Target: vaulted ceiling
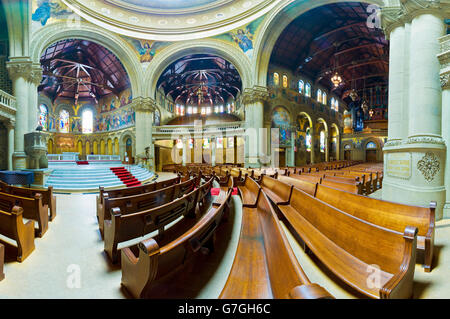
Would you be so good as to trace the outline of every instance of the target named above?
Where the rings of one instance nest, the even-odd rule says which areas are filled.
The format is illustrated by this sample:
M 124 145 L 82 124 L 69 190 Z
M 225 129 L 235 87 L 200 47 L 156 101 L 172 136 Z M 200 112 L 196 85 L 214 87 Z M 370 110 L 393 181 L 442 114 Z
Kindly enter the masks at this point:
M 344 83 L 338 88 L 334 90 L 336 94 L 343 96 L 352 88 L 359 90 L 378 85 L 387 86 L 389 67 L 389 44 L 380 28 L 371 28 L 368 23 L 370 13 L 366 12 L 368 4 L 357 2 L 344 2 L 344 3 L 325 5 L 309 11 L 297 18 L 283 31 L 274 48 L 271 58 L 271 63 L 288 68 L 296 74 L 303 74 L 311 78 L 316 82 L 333 89 L 333 85 L 330 80 L 336 70 L 343 77 Z
M 76 104 L 79 99 L 92 99 L 97 102 L 101 97 L 113 93 L 117 95 L 122 91 L 130 86 L 128 76 L 123 66 L 114 54 L 102 46 L 89 41 L 68 39 L 57 42 L 46 49 L 41 58 L 41 63 L 43 70 L 43 79 L 38 91 L 42 91 L 54 101 L 56 98 L 65 98 L 74 99 Z
M 225 105 L 229 98 L 235 98 L 240 93 L 242 86 L 240 75 L 234 66 L 230 63 L 222 58 L 216 56 L 204 54 L 187 56 L 170 65 L 163 73 L 158 82 L 158 88 L 162 88 L 167 97 L 170 96 L 176 104 L 197 106 L 206 105 Z

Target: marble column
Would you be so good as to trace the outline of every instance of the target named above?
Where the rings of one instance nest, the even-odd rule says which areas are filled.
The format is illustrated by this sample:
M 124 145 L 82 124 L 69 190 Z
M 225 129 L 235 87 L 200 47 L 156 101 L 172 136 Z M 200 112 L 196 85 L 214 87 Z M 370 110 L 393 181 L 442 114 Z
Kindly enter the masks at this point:
M 445 201 L 443 217 L 446 218 L 450 218 L 450 153 L 449 155 L 450 148 L 448 147 L 450 144 L 450 35 L 446 35 L 440 39 L 441 52 L 438 57 L 441 65 L 441 70 L 440 77 L 442 88 L 442 136 L 446 143 L 447 147 L 447 151 L 445 173 L 446 201 Z
M 28 88 L 29 88 L 28 97 L 29 101 L 28 106 L 28 132 L 33 132 L 37 128 L 38 116 L 38 91 L 37 89 L 42 80 L 42 70 L 39 64 L 33 64 L 29 79 Z
M 260 158 L 262 145 L 264 145 L 261 139 L 265 136 L 259 132 L 264 126 L 264 102 L 268 100 L 269 94 L 266 87 L 255 86 L 254 88 L 244 90 L 243 99 L 242 101 L 245 106 L 245 112 L 246 130 L 252 134 L 247 134 L 245 141 L 245 167 L 260 167 L 261 165 Z
M 295 141 L 295 137 L 294 130 L 292 130 L 291 137 L 291 145 L 288 161 L 287 166 L 291 167 L 295 167 L 295 148 L 296 146 Z
M 27 169 L 27 163 L 26 159 L 27 159 L 24 148 L 24 136 L 28 131 L 28 80 L 31 70 L 32 62 L 27 58 L 15 58 L 6 63 L 10 78 L 12 80 L 13 88 L 13 94 L 16 98 L 16 126 L 14 136 L 13 170 Z
M 182 159 L 182 165 L 185 166 L 187 165 L 188 157 L 188 152 L 190 152 L 190 150 L 188 146 L 189 140 L 187 138 L 183 138 L 182 141 L 183 146 Z M 189 157 L 190 159 L 190 156 Z
M 15 122 L 11 120 L 11 121 L 6 123 L 6 126 L 8 134 L 8 150 L 7 154 L 8 162 L 8 169 L 9 171 L 13 170 L 13 163 L 14 143 L 14 134 Z
M 216 137 L 212 137 L 211 140 L 211 165 L 214 166 L 216 165 L 216 143 L 217 139 Z
M 143 158 L 147 158 L 150 167 L 154 167 L 154 154 L 150 151 L 151 154 L 146 154 L 146 148 L 149 147 L 151 151 L 151 146 L 153 142 L 152 133 L 153 127 L 153 115 L 155 107 L 155 101 L 150 98 L 146 98 L 138 97 L 133 100 L 133 102 L 136 114 L 136 122 L 135 126 L 136 130 L 136 156 L 140 162 Z
M 311 154 L 310 158 L 311 164 L 315 164 L 316 163 L 315 156 L 315 127 L 313 126 L 310 127 L 311 145 L 311 150 L 310 154 Z
M 382 194 L 382 199 L 406 204 L 420 206 L 429 206 L 432 201 L 437 202 L 436 217 L 437 221 L 442 218 L 446 195 L 444 178 L 446 158 L 446 146 L 442 134 L 442 93 L 439 75 L 440 71 L 440 65 L 437 56 L 440 51 L 439 38 L 444 35 L 444 5 L 439 1 L 417 0 L 405 0 L 388 15 L 391 24 L 390 41 L 391 48 L 390 61 L 389 106 L 389 140 L 384 147 L 384 176 Z M 406 50 L 410 54 L 405 57 Z

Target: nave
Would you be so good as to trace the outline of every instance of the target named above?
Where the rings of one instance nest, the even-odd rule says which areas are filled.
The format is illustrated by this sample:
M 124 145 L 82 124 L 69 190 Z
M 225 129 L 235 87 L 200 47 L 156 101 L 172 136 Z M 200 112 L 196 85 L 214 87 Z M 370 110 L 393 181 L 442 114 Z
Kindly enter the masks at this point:
M 105 253 L 96 218 L 96 195 L 56 195 L 58 216 L 54 221 L 43 239 L 35 240 L 36 250 L 21 264 L 10 257 L 6 259 L 5 270 L 6 278 L 0 284 L 0 298 L 33 298 L 118 299 L 131 297 L 120 287 L 121 275 L 120 266 L 112 265 Z M 189 282 L 177 288 L 179 292 L 185 298 L 216 298 L 220 295 L 232 266 L 238 244 L 242 215 L 242 202 L 239 196 L 232 196 L 234 217 L 218 231 L 216 250 L 208 259 L 208 264 L 202 266 L 201 271 L 195 271 L 196 276 L 189 276 L 197 279 L 196 286 Z M 414 278 L 414 298 L 448 298 L 450 283 L 448 276 L 450 257 L 450 221 L 444 220 L 436 223 L 435 248 L 436 259 L 432 273 L 425 273 L 420 264 L 416 264 Z M 313 257 L 305 252 L 284 224 L 282 225 L 295 255 L 305 273 L 311 281 L 325 287 L 329 293 L 338 299 L 357 298 L 363 297 L 343 284 L 339 284 L 330 272 Z M 80 270 L 80 288 L 68 288 L 77 286 L 77 281 L 70 276 Z M 160 172 L 158 181 L 173 178 L 173 174 Z M 180 297 L 172 293 L 163 298 L 173 298 Z M 149 234 L 146 238 L 155 234 Z

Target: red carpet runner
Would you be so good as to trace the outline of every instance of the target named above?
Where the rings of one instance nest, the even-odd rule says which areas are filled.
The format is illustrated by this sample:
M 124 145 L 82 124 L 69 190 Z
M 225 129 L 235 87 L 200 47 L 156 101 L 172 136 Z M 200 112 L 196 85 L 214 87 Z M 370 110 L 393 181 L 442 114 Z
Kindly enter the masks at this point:
M 116 167 L 114 168 L 110 168 L 113 173 L 128 187 L 142 186 L 142 183 L 123 167 Z

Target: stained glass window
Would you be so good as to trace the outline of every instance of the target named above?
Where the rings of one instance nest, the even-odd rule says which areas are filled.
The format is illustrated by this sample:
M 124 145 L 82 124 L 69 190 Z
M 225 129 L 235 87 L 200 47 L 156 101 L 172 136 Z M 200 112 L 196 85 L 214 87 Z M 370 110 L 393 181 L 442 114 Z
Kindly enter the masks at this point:
M 39 114 L 38 125 L 42 127 L 44 131 L 47 131 L 48 129 L 48 109 L 46 105 L 42 104 L 39 107 Z
M 287 75 L 283 75 L 283 86 L 284 88 L 288 88 L 288 79 Z
M 300 80 L 298 84 L 299 93 L 302 94 L 304 93 L 304 81 L 302 80 Z
M 322 95 L 322 103 L 326 105 L 327 103 L 327 96 L 326 92 L 323 92 Z
M 203 149 L 209 149 L 210 147 L 210 140 L 208 139 L 203 139 Z
M 370 142 L 366 145 L 366 149 L 377 149 L 377 147 L 376 143 L 372 142 Z
M 322 131 L 320 133 L 320 152 L 324 153 L 325 151 L 325 133 L 326 132 Z
M 317 95 L 317 101 L 321 103 L 322 101 L 322 91 L 319 89 L 318 88 Z
M 59 131 L 64 133 L 68 133 L 69 131 L 69 127 L 70 115 L 68 111 L 66 110 L 61 110 L 59 118 Z
M 306 136 L 305 143 L 307 152 L 311 152 L 311 139 L 310 128 L 307 128 L 306 132 Z
M 311 97 L 311 86 L 308 82 L 305 86 L 305 96 L 310 97 Z
M 85 110 L 82 114 L 82 132 L 86 134 L 94 132 L 93 131 L 93 114 L 91 110 Z
M 278 73 L 274 73 L 273 78 L 274 86 L 279 86 L 280 82 L 279 74 Z

